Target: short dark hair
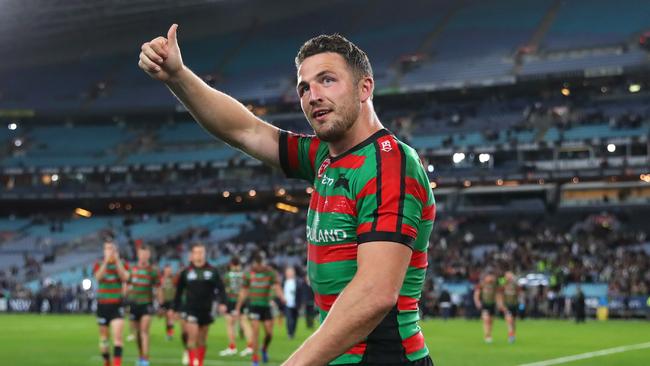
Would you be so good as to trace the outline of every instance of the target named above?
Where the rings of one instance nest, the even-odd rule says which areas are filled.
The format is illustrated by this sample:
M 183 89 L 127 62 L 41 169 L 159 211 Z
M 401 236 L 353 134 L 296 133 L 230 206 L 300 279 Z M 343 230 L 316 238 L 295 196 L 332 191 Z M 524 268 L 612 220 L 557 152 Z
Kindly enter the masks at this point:
M 373 77 L 373 72 L 370 62 L 366 53 L 353 43 L 338 33 L 328 35 L 321 35 L 311 38 L 302 45 L 295 59 L 296 68 L 298 68 L 306 58 L 317 54 L 330 52 L 339 54 L 345 59 L 348 65 L 358 79 L 367 76 Z
M 258 264 L 262 264 L 264 260 L 265 255 L 263 251 L 259 250 L 253 254 L 252 258 L 251 258 L 253 263 Z
M 241 262 L 238 256 L 232 256 L 230 261 L 230 265 L 233 266 L 239 266 Z

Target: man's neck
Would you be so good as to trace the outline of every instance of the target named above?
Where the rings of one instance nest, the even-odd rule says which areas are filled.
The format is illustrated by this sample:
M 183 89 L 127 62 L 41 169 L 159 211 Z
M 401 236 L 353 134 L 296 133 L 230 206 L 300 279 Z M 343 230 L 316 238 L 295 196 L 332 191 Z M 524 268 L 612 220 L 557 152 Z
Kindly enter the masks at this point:
M 359 119 L 354 124 L 349 131 L 347 131 L 344 138 L 336 142 L 328 143 L 330 154 L 330 156 L 335 157 L 344 153 L 365 140 L 384 127 L 379 120 L 373 110 L 368 109 L 363 111 L 359 116 Z

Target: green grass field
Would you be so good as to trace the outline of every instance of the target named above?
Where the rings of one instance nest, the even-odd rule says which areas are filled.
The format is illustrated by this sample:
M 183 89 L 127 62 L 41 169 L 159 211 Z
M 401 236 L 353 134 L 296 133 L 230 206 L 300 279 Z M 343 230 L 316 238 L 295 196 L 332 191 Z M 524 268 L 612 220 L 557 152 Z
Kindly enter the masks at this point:
M 436 366 L 493 365 L 515 366 L 616 347 L 647 343 L 638 349 L 564 363 L 577 366 L 626 365 L 650 365 L 650 321 L 614 321 L 602 322 L 592 321 L 581 326 L 569 321 L 529 320 L 520 322 L 516 344 L 508 344 L 504 321 L 497 321 L 495 325 L 494 344 L 483 344 L 481 326 L 478 321 L 455 320 L 447 322 L 439 320 L 429 320 L 422 323 L 424 333 Z M 94 318 L 89 315 L 56 316 L 20 315 L 0 315 L 0 364 L 10 366 L 21 366 L 50 365 L 63 366 L 102 365 L 97 349 L 98 337 Z M 151 365 L 180 365 L 181 345 L 177 338 L 171 342 L 165 341 L 162 320 L 156 319 L 152 327 Z M 209 339 L 206 365 L 249 365 L 248 359 L 237 357 L 217 357 L 218 351 L 227 346 L 223 319 L 218 319 L 213 326 Z M 301 342 L 309 334 L 301 318 L 298 337 L 288 341 L 284 327 L 276 326 L 276 334 L 270 349 L 271 365 L 279 365 Z M 125 366 L 134 365 L 137 354 L 136 345 L 127 341 L 124 352 Z

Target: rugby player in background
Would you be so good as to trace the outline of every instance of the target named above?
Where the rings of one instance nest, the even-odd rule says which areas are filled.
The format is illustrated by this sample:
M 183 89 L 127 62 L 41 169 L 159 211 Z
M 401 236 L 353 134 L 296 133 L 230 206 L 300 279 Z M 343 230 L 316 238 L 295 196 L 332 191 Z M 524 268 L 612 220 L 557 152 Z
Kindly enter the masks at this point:
M 271 342 L 273 334 L 273 319 L 271 311 L 271 303 L 274 293 L 279 298 L 282 303 L 285 303 L 284 295 L 280 286 L 280 282 L 276 271 L 269 266 L 265 264 L 262 254 L 258 252 L 253 257 L 251 266 L 249 270 L 245 272 L 243 283 L 235 309 L 235 315 L 239 315 L 242 305 L 249 298 L 249 312 L 248 316 L 251 321 L 252 329 L 252 347 L 253 349 L 252 360 L 253 365 L 257 366 L 259 363 L 259 344 L 260 322 L 264 327 L 265 335 L 263 344 L 261 348 L 262 360 L 264 363 L 268 363 L 268 348 Z
M 110 345 L 109 327 L 112 334 L 113 344 L 113 366 L 121 366 L 122 361 L 123 339 L 122 340 L 124 310 L 123 305 L 123 285 L 129 279 L 128 264 L 120 259 L 119 253 L 115 244 L 111 241 L 105 241 L 103 249 L 104 257 L 102 261 L 97 261 L 94 266 L 93 271 L 95 277 L 98 282 L 97 303 L 97 320 L 99 327 L 99 344 L 100 350 L 105 366 L 111 366 L 109 349 Z
M 185 327 L 188 335 L 187 343 L 190 366 L 203 366 L 207 347 L 206 343 L 210 325 L 213 323 L 212 309 L 215 299 L 219 298 L 219 310 L 222 314 L 226 314 L 226 295 L 224 286 L 217 270 L 206 261 L 206 247 L 202 244 L 194 244 L 191 249 L 191 264 L 180 273 L 174 301 L 174 307 L 176 311 L 180 310 L 183 296 L 185 296 L 185 303 L 183 307 L 184 317 L 186 323 Z
M 129 271 L 129 284 L 130 320 L 134 322 L 139 353 L 139 361 L 138 366 L 149 366 L 150 327 L 151 323 L 151 316 L 154 312 L 154 295 L 160 282 L 159 277 L 158 270 L 150 264 L 151 251 L 147 245 L 141 244 L 137 250 L 137 255 L 138 261 L 136 265 L 131 267 Z

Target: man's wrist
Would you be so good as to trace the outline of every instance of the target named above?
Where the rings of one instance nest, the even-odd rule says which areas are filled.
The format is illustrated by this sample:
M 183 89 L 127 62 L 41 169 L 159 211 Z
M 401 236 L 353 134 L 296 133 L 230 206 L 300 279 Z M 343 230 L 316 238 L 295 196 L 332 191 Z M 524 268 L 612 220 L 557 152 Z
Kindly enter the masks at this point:
M 182 81 L 186 79 L 188 74 L 190 73 L 190 70 L 184 65 L 182 65 L 180 69 L 172 75 L 170 75 L 170 78 L 164 83 L 170 87 L 172 87 L 177 86 L 182 83 Z

